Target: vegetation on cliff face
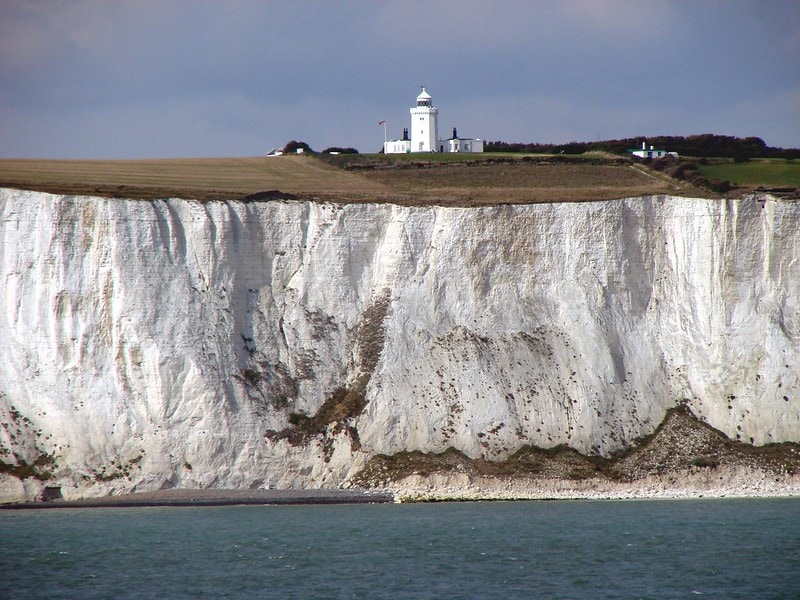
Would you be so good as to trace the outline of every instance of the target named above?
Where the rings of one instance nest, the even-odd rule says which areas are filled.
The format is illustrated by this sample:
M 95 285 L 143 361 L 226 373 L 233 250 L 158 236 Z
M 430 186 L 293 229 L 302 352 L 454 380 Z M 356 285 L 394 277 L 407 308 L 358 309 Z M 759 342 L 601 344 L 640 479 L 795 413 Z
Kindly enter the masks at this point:
M 332 437 L 344 430 L 350 437 L 352 450 L 358 450 L 361 446 L 357 430 L 351 423 L 367 406 L 366 390 L 373 372 L 377 366 L 383 348 L 385 332 L 384 322 L 388 312 L 391 292 L 386 288 L 364 311 L 356 328 L 353 369 L 357 374 L 350 384 L 336 389 L 323 403 L 314 415 L 310 416 L 300 412 L 292 412 L 288 418 L 290 426 L 279 432 L 269 430 L 266 434 L 267 439 L 274 441 L 285 439 L 295 447 L 304 444 L 314 437 L 320 437 L 328 460 L 333 447 Z
M 42 430 L 35 428 L 31 419 L 24 415 L 13 405 L 4 406 L 5 394 L 0 391 L 0 474 L 7 474 L 21 480 L 32 478 L 41 481 L 46 481 L 52 477 L 52 470 L 56 465 L 55 456 L 42 449 L 46 442 Z
M 6 463 L 0 459 L 0 473 L 5 473 L 17 478 L 22 479 L 33 478 L 42 481 L 48 481 L 52 476 L 51 469 L 54 465 L 55 461 L 53 457 L 47 454 L 40 454 L 33 462 L 29 463 L 23 459 L 18 458 L 14 463 Z

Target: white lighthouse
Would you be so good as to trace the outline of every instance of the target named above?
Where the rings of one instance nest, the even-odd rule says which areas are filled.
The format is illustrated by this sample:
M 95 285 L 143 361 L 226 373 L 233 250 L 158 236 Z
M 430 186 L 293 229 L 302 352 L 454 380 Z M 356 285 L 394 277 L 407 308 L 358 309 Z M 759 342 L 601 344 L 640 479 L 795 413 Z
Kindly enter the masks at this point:
M 416 106 L 410 108 L 411 121 L 409 129 L 404 129 L 402 139 L 384 140 L 384 153 L 388 154 L 426 152 L 483 152 L 483 141 L 479 138 L 459 138 L 454 127 L 452 139 L 438 139 L 438 108 L 434 107 L 431 97 L 423 86 L 421 93 L 416 97 Z M 385 135 L 385 121 L 378 123 L 384 126 L 384 137 Z
M 438 108 L 432 106 L 432 99 L 423 86 L 421 93 L 417 97 L 415 107 L 410 108 L 411 120 L 411 148 L 412 152 L 435 152 L 437 149 L 438 133 L 438 125 L 437 120 Z

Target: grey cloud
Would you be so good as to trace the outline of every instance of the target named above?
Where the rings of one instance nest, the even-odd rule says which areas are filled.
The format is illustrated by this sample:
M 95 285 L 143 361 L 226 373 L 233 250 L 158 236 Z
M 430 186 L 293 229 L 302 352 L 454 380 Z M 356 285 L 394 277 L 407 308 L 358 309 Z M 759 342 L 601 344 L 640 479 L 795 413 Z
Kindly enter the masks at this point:
M 426 84 L 440 107 L 442 122 L 469 128 L 469 134 L 491 139 L 558 142 L 630 135 L 716 133 L 759 135 L 772 145 L 800 146 L 796 103 L 800 82 L 800 7 L 786 2 L 658 2 L 600 1 L 416 2 L 121 2 L 5 2 L 0 5 L 0 152 L 5 156 L 101 157 L 254 154 L 292 138 L 305 139 L 315 148 L 348 144 L 369 152 L 379 149 L 383 134 L 376 121 L 386 119 L 399 135 L 419 85 Z

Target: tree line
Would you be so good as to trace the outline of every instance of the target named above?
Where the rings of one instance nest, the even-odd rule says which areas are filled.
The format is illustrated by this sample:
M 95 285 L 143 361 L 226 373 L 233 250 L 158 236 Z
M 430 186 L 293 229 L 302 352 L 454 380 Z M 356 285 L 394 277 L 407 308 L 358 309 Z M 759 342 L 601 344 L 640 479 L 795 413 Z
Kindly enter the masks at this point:
M 800 158 L 800 149 L 787 149 L 770 147 L 759 137 L 740 137 L 712 134 L 701 134 L 688 136 L 660 136 L 616 139 L 591 142 L 570 142 L 566 144 L 510 143 L 500 141 L 488 141 L 484 147 L 486 152 L 505 152 L 562 154 L 580 154 L 590 151 L 604 151 L 616 154 L 625 155 L 630 150 L 640 149 L 643 141 L 649 146 L 677 153 L 682 156 L 703 157 L 724 157 L 736 160 L 747 160 L 751 158 L 782 158 L 789 159 Z

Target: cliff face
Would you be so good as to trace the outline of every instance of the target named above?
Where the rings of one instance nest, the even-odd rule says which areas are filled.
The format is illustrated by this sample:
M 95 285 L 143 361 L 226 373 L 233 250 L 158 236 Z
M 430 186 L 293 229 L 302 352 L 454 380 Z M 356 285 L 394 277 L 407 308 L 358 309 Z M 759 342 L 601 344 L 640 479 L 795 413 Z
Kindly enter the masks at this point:
M 670 408 L 684 402 L 696 415 L 732 438 L 755 444 L 800 440 L 800 228 L 800 204 L 760 196 L 731 201 L 651 197 L 593 203 L 457 208 L 267 202 L 261 203 L 104 199 L 4 190 L 0 194 L 0 275 L 4 288 L 0 302 L 0 499 L 35 496 L 43 485 L 60 487 L 65 497 L 168 487 L 336 486 L 353 477 L 373 454 L 458 449 L 468 456 L 500 460 L 527 444 L 545 447 L 565 444 L 585 454 L 609 455 L 654 430 Z

